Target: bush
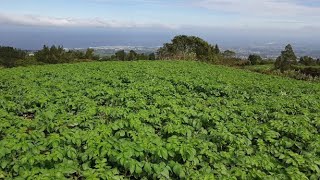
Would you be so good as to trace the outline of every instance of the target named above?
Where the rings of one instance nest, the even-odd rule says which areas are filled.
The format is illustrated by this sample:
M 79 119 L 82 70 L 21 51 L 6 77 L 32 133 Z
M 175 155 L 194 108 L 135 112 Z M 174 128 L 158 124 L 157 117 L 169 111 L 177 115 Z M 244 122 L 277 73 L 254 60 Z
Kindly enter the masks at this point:
M 261 63 L 262 61 L 262 59 L 260 55 L 252 54 L 250 56 L 249 54 L 248 61 L 249 61 L 251 65 L 256 65 Z
M 36 65 L 40 65 L 45 63 L 39 62 L 33 57 L 29 57 L 29 56 L 23 59 L 20 59 L 16 61 L 15 66 L 25 66 Z
M 12 47 L 4 47 L 0 46 L 0 65 L 4 67 L 12 67 L 16 66 L 16 61 L 20 59 L 22 59 L 26 57 L 26 52 L 19 49 L 16 49 Z
M 299 71 L 300 73 L 314 77 L 318 76 L 319 78 L 320 76 L 320 68 L 318 67 L 307 67 L 295 66 L 292 68 L 296 71 Z

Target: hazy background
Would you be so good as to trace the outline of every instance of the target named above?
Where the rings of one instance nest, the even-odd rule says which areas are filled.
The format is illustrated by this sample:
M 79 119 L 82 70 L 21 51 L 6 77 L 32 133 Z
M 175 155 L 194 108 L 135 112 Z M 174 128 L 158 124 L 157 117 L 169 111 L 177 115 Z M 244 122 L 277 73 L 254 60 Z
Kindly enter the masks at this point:
M 315 0 L 196 0 L 94 0 L 23 0 L 0 0 L 0 45 L 13 46 L 24 49 L 39 49 L 44 44 L 55 44 L 70 48 L 82 48 L 100 46 L 128 45 L 133 46 L 159 46 L 168 41 L 174 36 L 180 34 L 194 35 L 199 36 L 212 43 L 217 43 L 225 48 L 235 48 L 282 46 L 290 42 L 300 48 L 308 48 L 317 50 L 320 44 L 320 2 Z

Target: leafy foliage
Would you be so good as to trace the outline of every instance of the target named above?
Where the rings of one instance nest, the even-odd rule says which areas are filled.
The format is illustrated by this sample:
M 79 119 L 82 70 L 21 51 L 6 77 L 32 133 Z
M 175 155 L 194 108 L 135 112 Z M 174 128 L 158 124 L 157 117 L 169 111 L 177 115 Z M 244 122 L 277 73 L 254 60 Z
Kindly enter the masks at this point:
M 292 64 L 296 64 L 297 57 L 296 56 L 291 45 L 289 43 L 285 48 L 285 50 L 281 52 L 281 55 L 276 59 L 275 66 L 276 69 L 280 69 L 281 72 L 288 70 L 290 70 Z
M 138 62 L 98 62 L 9 69 L 1 69 L 0 77 L 0 178 L 11 179 L 227 179 L 320 179 L 320 85 L 277 77 L 253 73 L 235 69 L 195 62 L 174 61 Z
M 235 52 L 230 50 L 227 50 L 223 52 L 223 56 L 229 58 L 233 58 L 237 55 L 236 54 Z
M 142 53 L 141 54 L 134 51 L 135 50 L 130 50 L 127 54 L 127 52 L 123 50 L 120 50 L 116 52 L 115 55 L 105 57 L 100 60 L 103 61 L 128 61 L 145 60 L 156 60 L 156 56 L 155 53 L 150 53 L 149 55 Z
M 0 66 L 9 67 L 13 67 L 15 66 L 17 61 L 21 59 L 25 58 L 26 54 L 26 52 L 19 49 L 16 49 L 12 47 L 6 47 L 0 46 Z
M 56 47 L 54 45 L 49 48 L 48 46 L 44 45 L 42 50 L 37 51 L 35 54 L 35 59 L 39 62 L 45 63 L 48 64 L 69 63 L 79 59 L 85 60 L 83 59 L 92 60 L 96 60 L 100 58 L 94 55 L 94 50 L 92 49 L 87 49 L 85 53 L 84 53 L 80 51 L 72 51 L 74 50 L 67 51 L 61 46 Z
M 214 47 L 207 42 L 202 39 L 198 37 L 192 36 L 181 35 L 174 37 L 171 42 L 172 43 L 167 43 L 163 45 L 164 46 L 160 48 L 157 53 L 160 59 L 171 59 L 186 60 L 190 60 L 209 61 L 211 57 L 221 52 L 220 51 L 218 45 Z
M 249 54 L 248 61 L 249 61 L 251 65 L 256 65 L 261 63 L 262 61 L 262 57 L 259 55 L 255 54 L 251 54 L 250 56 Z
M 312 58 L 313 57 L 306 56 L 304 56 L 300 58 L 299 63 L 306 66 L 313 66 L 320 65 L 320 61 L 317 60 Z

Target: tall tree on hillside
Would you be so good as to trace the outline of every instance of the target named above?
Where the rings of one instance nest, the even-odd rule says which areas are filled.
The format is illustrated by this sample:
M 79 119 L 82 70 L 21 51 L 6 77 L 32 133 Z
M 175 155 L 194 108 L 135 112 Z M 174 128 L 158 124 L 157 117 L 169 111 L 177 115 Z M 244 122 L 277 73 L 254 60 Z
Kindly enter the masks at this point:
M 120 61 L 125 61 L 126 59 L 126 52 L 123 50 L 119 50 L 121 51 L 117 51 L 115 54 L 116 59 Z
M 61 46 L 58 46 L 58 47 L 54 45 L 49 48 L 48 46 L 44 45 L 42 50 L 39 50 L 39 51 L 35 53 L 35 57 L 38 62 L 41 62 L 51 64 L 64 63 L 69 62 L 72 58 L 70 53 L 66 53 L 65 49 Z
M 283 72 L 290 69 L 292 64 L 295 64 L 297 59 L 296 55 L 295 54 L 291 45 L 289 43 L 285 48 L 285 50 L 281 52 L 281 55 L 276 59 L 275 66 L 276 69 L 280 69 L 281 72 Z
M 150 55 L 149 53 L 149 58 L 147 59 L 152 60 L 156 60 L 156 56 L 155 53 L 151 53 Z
M 132 61 L 137 60 L 138 56 L 138 55 L 135 51 L 131 50 L 130 51 L 127 56 L 127 60 Z
M 85 57 L 87 59 L 93 59 L 94 57 L 94 49 L 89 48 L 86 50 Z
M 218 44 L 216 44 L 214 50 L 215 55 L 216 54 L 220 54 L 220 50 Z

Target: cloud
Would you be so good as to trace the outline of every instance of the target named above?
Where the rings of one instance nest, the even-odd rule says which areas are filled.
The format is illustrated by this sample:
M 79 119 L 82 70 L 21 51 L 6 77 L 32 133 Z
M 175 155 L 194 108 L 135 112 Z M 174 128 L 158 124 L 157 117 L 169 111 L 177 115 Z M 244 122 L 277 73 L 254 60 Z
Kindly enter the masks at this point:
M 168 24 L 150 23 L 142 23 L 132 22 L 128 21 L 128 22 L 113 20 L 108 20 L 101 18 L 89 18 L 85 19 L 68 17 L 55 17 L 36 15 L 28 15 L 8 14 L 0 13 L 0 24 L 16 25 L 31 26 L 64 27 L 87 27 L 110 28 L 160 28 L 175 29 L 179 27 L 177 26 Z
M 128 4 L 164 4 L 162 3 L 166 4 L 163 1 L 159 0 L 124 0 L 124 2 L 121 2 L 117 0 L 83 0 L 86 1 L 90 2 L 105 3 L 118 3 L 122 4 L 120 3 L 125 4 L 123 3 Z
M 272 18 L 276 17 L 281 18 L 303 18 L 307 17 L 312 18 L 320 18 L 320 9 L 319 5 L 316 1 L 308 0 L 303 1 L 301 0 L 196 0 L 198 1 L 192 0 L 191 4 L 194 6 L 208 9 L 213 10 L 219 12 L 232 13 L 242 15 L 252 16 L 259 17 L 267 17 Z

